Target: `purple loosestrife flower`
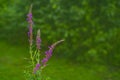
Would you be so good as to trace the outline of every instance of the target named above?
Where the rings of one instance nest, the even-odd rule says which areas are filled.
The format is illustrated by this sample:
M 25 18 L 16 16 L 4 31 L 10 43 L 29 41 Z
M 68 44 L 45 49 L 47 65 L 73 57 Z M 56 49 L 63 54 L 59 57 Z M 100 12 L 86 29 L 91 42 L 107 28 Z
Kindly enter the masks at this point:
M 65 40 L 62 40 L 58 41 L 50 46 L 48 51 L 45 52 L 45 58 L 43 58 L 41 62 L 42 62 L 43 66 L 46 66 L 46 64 L 52 55 L 53 50 L 57 44 L 58 44 L 64 41 Z
M 34 75 L 37 71 L 38 70 L 39 70 L 41 65 L 40 65 L 38 62 L 33 70 Z
M 44 57 L 42 61 L 41 61 L 44 67 L 45 65 L 46 67 L 46 64 L 48 60 L 48 58 L 46 56 L 45 59 Z
M 32 27 L 33 23 L 32 18 L 32 4 L 29 11 L 29 12 L 27 16 L 27 20 L 29 25 L 29 29 L 28 33 L 30 46 L 32 46 L 32 42 L 33 40 L 32 37 L 33 39 L 32 31 Z
M 36 47 L 39 51 L 40 49 L 41 42 L 40 33 L 40 28 L 37 32 L 36 41 Z

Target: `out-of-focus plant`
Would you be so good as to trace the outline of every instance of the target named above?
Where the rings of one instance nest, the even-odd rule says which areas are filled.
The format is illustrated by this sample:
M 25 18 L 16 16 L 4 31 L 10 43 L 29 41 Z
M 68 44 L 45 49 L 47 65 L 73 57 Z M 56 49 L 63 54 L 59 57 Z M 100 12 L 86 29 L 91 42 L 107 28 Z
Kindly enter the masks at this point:
M 41 42 L 40 33 L 40 29 L 38 29 L 36 37 L 36 46 L 34 45 L 33 40 L 33 27 L 32 12 L 32 4 L 29 11 L 29 12 L 27 16 L 27 20 L 29 25 L 28 27 L 29 31 L 28 30 L 29 43 L 29 47 L 30 59 L 30 63 L 28 67 L 29 68 L 26 68 L 25 72 L 24 70 L 26 80 L 48 80 L 47 76 L 46 78 L 43 78 L 42 75 L 42 71 L 47 65 L 48 60 L 49 60 L 52 55 L 53 50 L 57 44 L 58 44 L 64 41 L 65 40 L 60 40 L 56 42 L 50 46 L 49 47 L 49 51 L 48 49 L 45 53 L 45 57 L 42 59 L 40 59 L 41 47 Z

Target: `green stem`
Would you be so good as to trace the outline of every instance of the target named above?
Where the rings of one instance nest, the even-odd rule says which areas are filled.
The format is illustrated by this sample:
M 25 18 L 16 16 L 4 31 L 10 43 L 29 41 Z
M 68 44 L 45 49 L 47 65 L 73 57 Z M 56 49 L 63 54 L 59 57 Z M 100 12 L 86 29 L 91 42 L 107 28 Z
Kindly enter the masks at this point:
M 40 50 L 38 50 L 38 55 L 37 53 L 38 62 L 37 60 L 38 64 L 40 60 Z
M 33 68 L 34 66 L 34 60 L 33 55 L 32 46 L 30 46 L 30 56 L 32 64 Z

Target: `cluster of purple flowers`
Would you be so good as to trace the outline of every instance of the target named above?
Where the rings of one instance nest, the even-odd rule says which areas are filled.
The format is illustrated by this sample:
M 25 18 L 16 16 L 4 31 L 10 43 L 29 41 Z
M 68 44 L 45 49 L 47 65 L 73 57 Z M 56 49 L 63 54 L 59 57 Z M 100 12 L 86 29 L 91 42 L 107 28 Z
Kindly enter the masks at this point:
M 40 68 L 41 70 L 41 67 L 45 67 L 46 65 L 46 64 L 52 55 L 53 50 L 57 44 L 61 43 L 61 42 L 65 40 L 62 40 L 58 41 L 49 47 L 49 51 L 48 49 L 45 53 L 45 57 L 41 60 L 41 65 L 39 61 L 38 61 L 33 70 L 34 75 Z M 31 4 L 30 10 L 27 16 L 27 20 L 29 25 L 29 32 L 28 32 L 30 47 L 31 47 L 33 43 L 32 44 L 33 39 L 32 28 L 33 23 L 32 18 L 32 6 Z M 40 49 L 41 44 L 40 31 L 40 30 L 37 31 L 36 42 L 36 48 L 39 52 L 41 48 Z M 39 53 L 38 52 L 38 54 L 39 54 Z
M 58 41 L 50 46 L 49 48 L 50 49 L 46 51 L 45 54 L 45 58 L 42 59 L 41 62 L 42 65 L 39 64 L 41 63 L 37 63 L 35 67 L 33 72 L 36 73 L 36 71 L 40 69 L 41 66 L 45 67 L 46 65 L 46 64 L 52 55 L 53 50 L 57 44 L 58 44 L 64 41 L 65 40 L 61 40 L 59 41 Z

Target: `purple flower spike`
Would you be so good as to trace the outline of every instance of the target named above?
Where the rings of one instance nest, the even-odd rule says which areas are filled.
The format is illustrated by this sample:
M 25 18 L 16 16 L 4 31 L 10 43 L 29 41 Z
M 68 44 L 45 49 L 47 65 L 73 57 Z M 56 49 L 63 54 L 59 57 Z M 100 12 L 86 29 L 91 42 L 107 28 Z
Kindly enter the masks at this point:
M 29 29 L 28 33 L 30 34 L 28 34 L 30 46 L 32 46 L 32 41 L 33 41 L 32 37 L 33 39 L 32 31 L 32 27 L 33 23 L 32 18 L 32 4 L 29 11 L 29 12 L 27 16 L 27 20 L 29 25 Z
M 36 65 L 33 71 L 34 75 L 37 71 L 38 70 L 39 70 L 41 65 L 39 63 L 37 64 Z
M 44 57 L 42 61 L 41 61 L 44 67 L 45 65 L 46 67 L 46 64 L 52 55 L 53 50 L 56 45 L 64 41 L 65 40 L 62 40 L 58 41 L 49 47 L 48 46 L 49 50 L 45 52 L 45 59 Z
M 36 41 L 36 46 L 39 51 L 41 43 L 40 32 L 40 28 L 37 32 Z

